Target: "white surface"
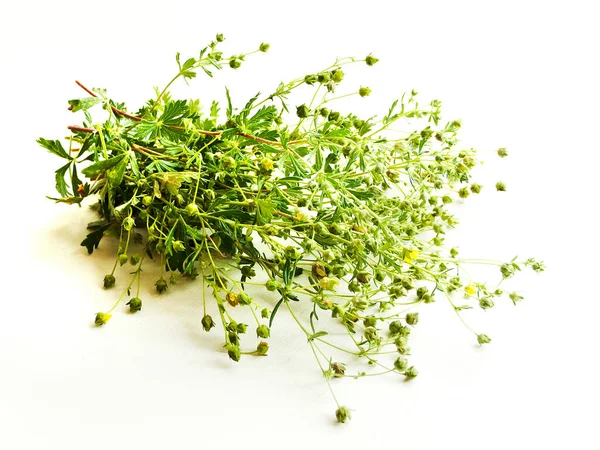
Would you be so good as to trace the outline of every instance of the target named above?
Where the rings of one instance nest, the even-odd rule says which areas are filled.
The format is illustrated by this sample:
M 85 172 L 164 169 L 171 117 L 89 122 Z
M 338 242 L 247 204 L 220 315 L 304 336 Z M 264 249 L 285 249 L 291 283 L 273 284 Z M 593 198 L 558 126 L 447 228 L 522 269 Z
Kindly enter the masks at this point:
M 391 10 L 391 2 L 171 2 L 34 2 L 5 0 L 0 4 L 2 208 L 1 221 L 3 264 L 0 333 L 0 449 L 251 448 L 363 448 L 460 449 L 598 448 L 597 327 L 600 300 L 597 287 L 598 124 L 599 78 L 596 47 L 600 39 L 593 2 L 400 2 Z M 59 162 L 33 142 L 38 136 L 59 138 L 73 120 L 65 101 L 82 95 L 73 80 L 104 88 L 133 108 L 173 75 L 175 51 L 193 54 L 218 32 L 225 33 L 230 51 L 252 49 L 264 40 L 273 46 L 268 55 L 255 55 L 237 72 L 223 71 L 213 83 L 201 78 L 176 90 L 184 96 L 221 97 L 224 82 L 239 101 L 282 80 L 319 68 L 337 56 L 376 54 L 382 61 L 370 70 L 359 69 L 350 81 L 372 87 L 373 94 L 362 107 L 383 112 L 392 98 L 414 87 L 425 98 L 441 98 L 447 118 L 463 117 L 463 143 L 487 151 L 506 146 L 511 156 L 505 160 L 491 158 L 479 174 L 485 191 L 458 211 L 462 223 L 454 238 L 464 252 L 484 257 L 536 256 L 549 266 L 544 276 L 514 279 L 527 299 L 516 308 L 506 303 L 486 313 L 476 311 L 466 316 L 470 323 L 493 338 L 493 344 L 480 349 L 442 301 L 423 309 L 412 347 L 420 377 L 408 384 L 393 376 L 336 383 L 339 399 L 355 410 L 352 422 L 342 427 L 333 422 L 334 405 L 300 333 L 285 334 L 285 313 L 275 326 L 270 357 L 231 362 L 221 353 L 219 332 L 207 334 L 200 329 L 200 304 L 195 285 L 182 285 L 159 298 L 144 286 L 144 312 L 133 317 L 118 311 L 106 328 L 92 327 L 94 312 L 109 308 L 116 292 L 101 290 L 99 281 L 109 268 L 107 243 L 91 259 L 79 245 L 90 213 L 83 209 L 54 205 L 43 197 L 53 193 L 53 172 Z M 492 185 L 499 177 L 508 183 L 506 195 L 494 195 Z

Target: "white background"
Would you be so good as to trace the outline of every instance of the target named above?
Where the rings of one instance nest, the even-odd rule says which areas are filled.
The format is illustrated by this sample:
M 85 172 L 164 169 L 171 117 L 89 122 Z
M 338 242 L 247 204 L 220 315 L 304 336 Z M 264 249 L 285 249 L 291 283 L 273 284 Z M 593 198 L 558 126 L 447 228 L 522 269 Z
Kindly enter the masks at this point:
M 3 0 L 0 4 L 0 122 L 2 278 L 0 284 L 0 449 L 250 448 L 360 448 L 463 449 L 598 448 L 598 302 L 598 135 L 600 88 L 597 62 L 600 37 L 593 1 L 314 2 L 215 1 L 177 2 L 40 2 Z M 272 43 L 271 52 L 254 56 L 238 71 L 222 71 L 213 82 L 200 77 L 187 88 L 179 84 L 175 91 L 185 97 L 222 98 L 224 82 L 240 104 L 257 91 L 268 92 L 280 81 L 320 69 L 338 56 L 376 54 L 382 61 L 373 68 L 347 69 L 347 87 L 368 85 L 374 94 L 353 107 L 368 112 L 386 110 L 392 99 L 415 87 L 424 99 L 441 98 L 447 119 L 463 118 L 463 145 L 480 149 L 486 163 L 477 173 L 485 191 L 457 209 L 461 224 L 452 238 L 466 255 L 505 259 L 534 256 L 548 264 L 545 275 L 516 277 L 514 285 L 526 299 L 515 308 L 508 301 L 485 313 L 474 310 L 465 315 L 470 324 L 494 339 L 490 345 L 480 349 L 444 301 L 425 306 L 411 345 L 420 376 L 409 384 L 393 376 L 336 382 L 337 396 L 354 411 L 352 422 L 339 426 L 332 417 L 335 407 L 302 336 L 283 313 L 274 327 L 269 358 L 246 358 L 236 365 L 223 355 L 218 331 L 202 332 L 198 285 L 182 284 L 162 298 L 152 294 L 150 281 L 143 287 L 144 312 L 131 317 L 120 307 L 107 327 L 94 328 L 93 315 L 112 306 L 115 291 L 104 291 L 99 284 L 110 266 L 112 246 L 105 241 L 91 258 L 79 244 L 91 215 L 86 209 L 56 205 L 43 197 L 54 194 L 53 172 L 60 162 L 35 144 L 36 137 L 61 138 L 78 119 L 66 110 L 68 99 L 84 96 L 73 80 L 108 89 L 113 98 L 127 102 L 133 110 L 152 95 L 152 86 L 165 84 L 174 73 L 174 52 L 191 57 L 218 32 L 226 34 L 225 52 L 249 51 L 264 41 Z M 492 157 L 497 147 L 507 147 L 511 157 L 502 160 Z M 507 182 L 507 193 L 493 193 L 497 178 Z

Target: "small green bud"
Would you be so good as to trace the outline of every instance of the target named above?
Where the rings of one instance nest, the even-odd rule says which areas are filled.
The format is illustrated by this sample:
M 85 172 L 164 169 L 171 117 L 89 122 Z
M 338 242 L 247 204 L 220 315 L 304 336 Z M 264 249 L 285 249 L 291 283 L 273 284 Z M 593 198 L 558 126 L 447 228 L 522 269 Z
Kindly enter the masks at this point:
M 104 285 L 104 288 L 107 289 L 114 287 L 116 279 L 115 278 L 112 274 L 106 274 L 103 281 Z
M 524 297 L 515 292 L 513 292 L 509 294 L 509 297 L 513 303 L 514 304 L 515 304 L 520 301 L 523 300 Z
M 273 292 L 271 291 L 275 291 L 281 288 L 281 285 L 277 280 L 273 279 L 269 279 L 266 283 L 265 285 L 267 290 Z
M 129 217 L 127 217 L 123 222 L 123 226 L 126 231 L 129 231 L 135 226 L 135 222 L 133 218 Z
M 111 314 L 107 314 L 102 312 L 98 312 L 96 315 L 95 320 L 95 325 L 97 326 L 101 326 L 107 323 L 109 319 L 113 316 Z
M 167 282 L 163 279 L 161 277 L 155 284 L 157 292 L 160 294 L 164 293 L 168 288 L 168 286 Z
M 128 262 L 129 258 L 127 254 L 124 253 L 119 255 L 118 259 L 120 266 L 122 266 Z
M 374 327 L 369 327 L 365 328 L 364 333 L 365 340 L 370 343 L 378 344 L 380 342 L 380 338 L 378 332 L 378 330 Z
M 223 34 L 220 33 L 216 35 L 216 41 L 219 42 L 223 42 L 225 39 Z
M 311 85 L 318 81 L 318 77 L 315 75 L 306 75 L 304 79 L 305 83 Z
M 131 256 L 129 260 L 129 263 L 134 266 L 138 264 L 140 260 L 138 255 L 135 255 L 135 254 Z
M 233 69 L 238 69 L 241 65 L 241 60 L 237 58 L 233 57 L 229 60 L 229 66 Z M 239 348 L 238 351 L 239 353 Z M 239 356 L 238 359 L 239 361 Z
M 266 325 L 261 325 L 256 329 L 257 337 L 263 338 L 265 339 L 270 337 L 270 330 L 268 326 Z
M 333 73 L 332 78 L 334 82 L 338 83 L 342 81 L 344 77 L 344 72 L 340 69 L 336 69 Z
M 360 291 L 361 288 L 359 282 L 357 281 L 352 281 L 348 284 L 348 288 L 350 291 L 355 293 Z
M 257 354 L 263 356 L 267 354 L 269 348 L 269 344 L 267 342 L 263 341 L 261 341 L 257 346 Z
M 378 62 L 380 60 L 371 54 L 370 54 L 366 57 L 365 61 L 368 66 L 372 66 Z
M 506 184 L 500 181 L 496 183 L 496 187 L 497 191 L 506 191 Z
M 342 406 L 337 409 L 335 413 L 336 419 L 338 423 L 345 423 L 346 421 L 351 419 L 351 416 L 350 409 L 344 406 Z
M 414 325 L 413 326 L 417 324 L 419 320 L 419 313 L 415 312 L 416 313 L 408 313 L 406 316 L 406 320 L 407 324 L 412 325 Z
M 227 335 L 227 336 L 229 343 L 235 346 L 239 346 L 239 337 L 236 332 L 229 332 Z
M 356 278 L 361 284 L 367 284 L 371 282 L 372 276 L 369 272 L 365 271 L 361 271 L 357 273 Z
M 394 367 L 397 371 L 402 372 L 404 372 L 407 368 L 408 361 L 404 358 L 402 357 L 398 357 L 394 362 Z
M 261 43 L 259 50 L 262 52 L 267 52 L 269 50 L 270 46 L 270 44 L 266 43 Z
M 261 318 L 265 318 L 263 319 L 269 318 L 270 314 L 270 312 L 267 308 L 263 308 L 261 311 Z
M 327 108 L 320 108 L 319 111 L 319 113 L 322 117 L 327 118 L 330 112 Z
M 148 206 L 152 204 L 153 198 L 151 196 L 147 195 L 143 197 L 142 202 L 145 206 Z
M 509 156 L 506 148 L 499 148 L 497 151 L 498 156 L 502 158 Z
M 301 104 L 303 105 L 297 107 L 296 112 L 297 116 L 300 118 L 304 118 L 308 117 L 309 113 L 309 109 L 305 104 Z
M 413 366 L 412 366 L 407 369 L 406 370 L 404 374 L 407 379 L 413 379 L 418 376 L 418 370 Z
M 489 298 L 484 297 L 479 300 L 479 304 L 482 309 L 488 309 L 493 307 L 495 305 L 494 304 L 493 300 Z
M 373 316 L 368 316 L 363 319 L 363 325 L 366 327 L 375 327 L 377 323 L 377 318 Z
M 130 306 L 130 312 L 133 313 L 140 311 L 142 308 L 142 301 L 139 297 L 134 297 L 126 304 Z
M 239 348 L 240 347 L 229 344 L 227 346 L 227 350 L 229 358 L 236 362 L 239 362 L 241 355 L 241 353 Z
M 191 216 L 195 216 L 199 214 L 199 208 L 197 204 L 195 203 L 191 203 L 187 205 L 185 209 L 186 213 L 190 215 Z
M 243 323 L 238 323 L 236 327 L 236 332 L 239 334 L 245 334 L 247 330 L 247 325 Z
M 483 334 L 478 334 L 477 336 L 477 340 L 480 345 L 486 344 L 491 342 L 491 340 L 487 335 Z
M 335 111 L 330 111 L 329 115 L 328 116 L 328 120 L 331 121 L 337 122 L 338 121 L 340 117 L 340 113 Z
M 445 204 L 449 204 L 453 202 L 453 200 L 450 196 L 444 195 L 442 198 L 442 202 Z
M 183 242 L 179 240 L 175 240 L 172 245 L 173 249 L 177 252 L 183 251 L 185 250 L 185 246 Z
M 320 83 L 328 83 L 331 79 L 331 75 L 329 72 L 325 72 L 317 75 L 317 78 Z
M 398 335 L 402 329 L 403 328 L 404 328 L 400 321 L 396 320 L 391 322 L 388 327 L 391 335 L 394 336 L 394 335 Z
M 204 315 L 201 321 L 203 328 L 206 332 L 209 332 L 212 328 L 216 326 L 216 325 L 210 315 Z
M 360 87 L 359 91 L 359 95 L 362 97 L 364 97 L 369 96 L 371 92 L 372 92 L 370 88 L 366 87 Z
M 461 188 L 458 192 L 459 197 L 465 199 L 463 198 L 467 198 L 470 194 L 469 190 L 466 188 Z
M 452 248 L 450 251 L 450 253 L 451 257 L 455 258 L 458 254 L 459 253 L 457 248 Z
M 222 165 L 224 169 L 229 170 L 233 169 L 237 166 L 235 159 L 230 156 L 226 156 L 222 158 Z
M 482 186 L 479 184 L 478 184 L 475 183 L 470 186 L 471 192 L 475 193 L 473 194 L 478 194 L 481 192 Z
M 239 304 L 244 305 L 249 305 L 252 303 L 252 299 L 246 292 L 242 291 L 238 296 L 238 300 Z
M 331 364 L 331 370 L 334 372 L 335 376 L 342 376 L 344 375 L 346 370 L 346 366 L 342 363 L 338 362 L 335 362 Z

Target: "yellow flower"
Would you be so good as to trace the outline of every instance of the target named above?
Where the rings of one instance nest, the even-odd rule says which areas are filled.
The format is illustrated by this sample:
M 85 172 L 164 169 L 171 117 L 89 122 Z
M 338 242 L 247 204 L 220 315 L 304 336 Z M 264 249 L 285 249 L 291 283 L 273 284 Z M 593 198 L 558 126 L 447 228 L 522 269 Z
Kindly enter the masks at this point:
M 414 249 L 409 252 L 405 254 L 404 258 L 404 262 L 409 263 L 413 262 L 411 261 L 417 258 L 419 254 L 419 251 L 416 249 Z
M 472 295 L 476 293 L 476 291 L 474 287 L 471 285 L 469 285 L 465 287 L 465 292 L 468 294 Z

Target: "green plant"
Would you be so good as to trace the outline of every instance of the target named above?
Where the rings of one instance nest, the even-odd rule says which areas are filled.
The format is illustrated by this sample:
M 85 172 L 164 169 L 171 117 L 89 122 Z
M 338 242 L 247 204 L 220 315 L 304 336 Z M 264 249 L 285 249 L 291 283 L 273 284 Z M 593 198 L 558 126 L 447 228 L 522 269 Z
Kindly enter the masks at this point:
M 96 315 L 95 324 L 105 325 L 136 283 L 136 291 L 127 304 L 132 314 L 141 310 L 140 287 L 143 265 L 152 260 L 161 265 L 161 277 L 154 282 L 157 292 L 165 294 L 177 274 L 200 281 L 205 314 L 198 326 L 209 332 L 219 321 L 227 354 L 236 362 L 244 355 L 267 355 L 273 322 L 280 308 L 285 308 L 302 330 L 330 388 L 332 378 L 365 376 L 393 372 L 412 380 L 419 372 L 408 363 L 410 330 L 419 322 L 419 314 L 406 308 L 440 299 L 450 302 L 458 315 L 475 304 L 489 310 L 504 291 L 469 278 L 461 269 L 468 263 L 497 265 L 503 280 L 526 266 L 540 273 L 544 265 L 533 259 L 505 262 L 459 259 L 457 249 L 445 247 L 444 232 L 458 224 L 450 209 L 454 200 L 481 193 L 482 185 L 471 182 L 471 171 L 477 164 L 475 151 L 456 148 L 460 121 L 441 122 L 441 101 L 419 104 L 415 90 L 393 101 L 385 116 L 366 118 L 336 110 L 335 100 L 346 96 L 367 97 L 372 89 L 363 86 L 336 97 L 347 66 L 354 64 L 375 65 L 379 60 L 370 54 L 363 59 L 343 58 L 322 70 L 279 85 L 269 96 L 252 98 L 236 110 L 227 90 L 224 119 L 217 101 L 204 114 L 198 100 L 175 100 L 168 90 L 177 79 L 192 80 L 200 70 L 212 77 L 211 70 L 241 67 L 249 53 L 226 57 L 218 49 L 222 34 L 196 57 L 181 61 L 177 54 L 178 72 L 168 84 L 135 113 L 128 113 L 124 104 L 111 100 L 103 89 L 91 90 L 78 83 L 90 97 L 68 101 L 72 111 L 84 113 L 83 125 L 71 127 L 68 150 L 57 140 L 38 139 L 40 145 L 66 161 L 56 172 L 57 202 L 77 204 L 94 195 L 91 207 L 100 215 L 81 244 L 92 254 L 106 235 L 118 238 L 119 246 L 113 267 L 102 283 L 107 290 L 116 286 L 115 271 L 118 265 L 130 264 L 136 269 L 113 307 Z M 314 89 L 309 101 L 292 106 L 287 97 L 299 87 L 308 85 Z M 338 356 L 365 360 L 372 369 L 349 373 L 349 363 L 335 360 L 327 350 Z M 249 326 L 234 319 L 239 308 L 250 309 L 257 338 L 245 335 Z M 210 287 L 220 315 L 216 321 L 207 312 L 205 286 Z M 103 123 L 93 122 L 91 108 L 103 107 L 110 115 Z M 337 403 L 336 419 L 341 423 L 350 418 L 350 409 Z M 399 133 L 392 127 L 407 119 L 418 130 Z M 277 294 L 276 304 L 252 293 L 252 289 Z M 485 334 L 473 332 L 480 345 L 491 341 Z M 257 51 L 266 52 L 270 46 L 263 43 Z M 495 189 L 505 191 L 505 183 L 498 182 Z M 510 293 L 513 303 L 523 297 Z M 507 156 L 505 148 L 497 154 Z

